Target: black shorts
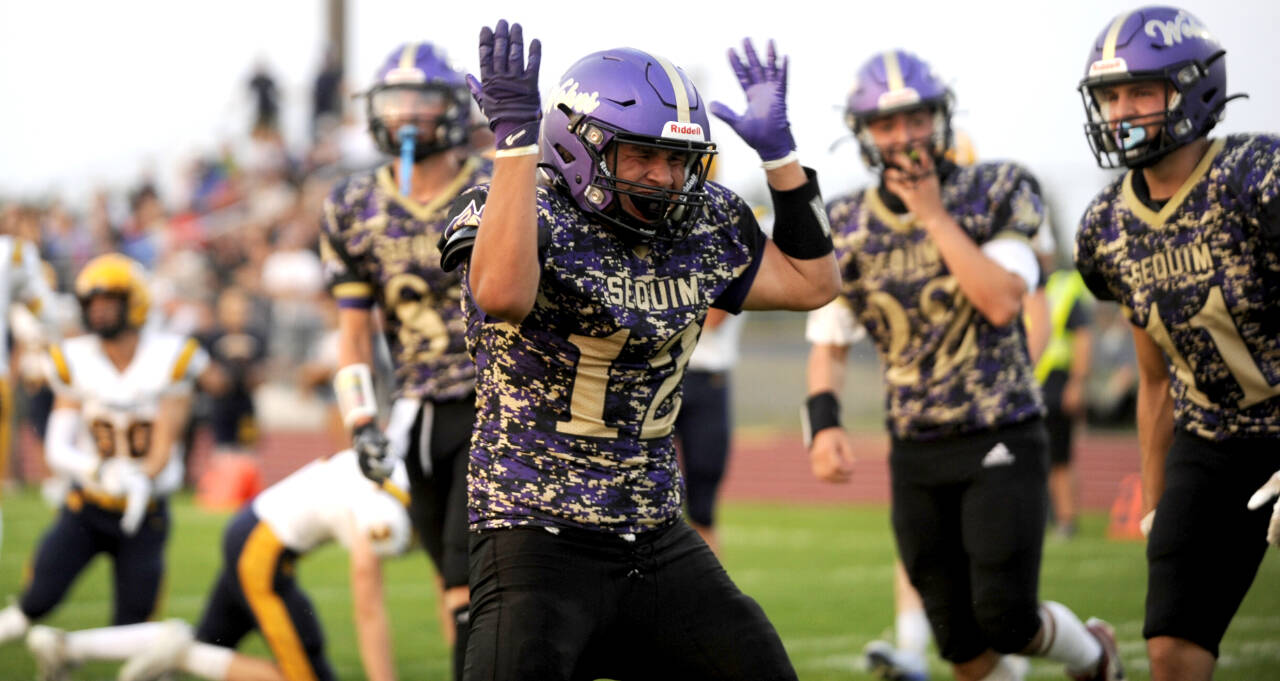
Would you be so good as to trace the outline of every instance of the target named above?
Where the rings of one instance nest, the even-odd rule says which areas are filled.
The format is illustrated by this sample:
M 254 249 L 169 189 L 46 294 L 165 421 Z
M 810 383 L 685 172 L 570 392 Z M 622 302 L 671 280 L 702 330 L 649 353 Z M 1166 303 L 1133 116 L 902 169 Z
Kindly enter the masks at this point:
M 680 447 L 686 491 L 686 503 L 690 520 L 702 526 L 713 526 L 718 490 L 726 469 L 731 434 L 729 372 L 710 372 L 689 370 L 685 375 L 681 408 L 675 424 L 675 434 Z
M 1247 509 L 1248 498 L 1280 468 L 1280 444 L 1274 439 L 1242 439 L 1214 442 L 1177 430 L 1165 464 L 1165 487 L 1147 545 L 1148 583 L 1144 637 L 1171 636 L 1188 640 L 1218 656 L 1221 639 L 1252 583 L 1268 546 L 1265 540 L 1272 504 L 1252 512 Z
M 335 681 L 336 675 L 325 657 L 323 632 L 313 606 L 294 578 L 297 554 L 283 545 L 268 525 L 260 521 L 250 506 L 245 506 L 228 524 L 223 536 L 223 565 L 210 593 L 195 635 L 197 641 L 234 649 L 248 633 L 255 630 L 260 632 L 285 678 L 291 681 Z
M 1050 373 L 1042 387 L 1042 394 L 1046 405 L 1045 426 L 1048 434 L 1049 460 L 1052 465 L 1067 465 L 1072 458 L 1073 434 L 1076 421 L 1062 411 L 1061 397 L 1069 376 L 1065 372 L 1055 371 Z
M 942 658 L 955 663 L 967 662 L 990 648 L 1002 653 L 1020 653 L 1039 631 L 1038 584 L 1047 502 L 1046 434 L 1040 419 L 1003 428 L 930 441 L 893 440 L 890 454 L 892 522 L 899 553 L 911 581 L 921 596 Z
M 763 680 L 797 679 L 779 637 L 759 605 L 736 587 L 709 548 L 685 522 L 679 521 L 660 529 L 634 535 L 634 542 L 610 533 L 564 529 L 557 535 L 542 527 L 492 530 L 471 534 L 471 626 L 464 678 L 468 681 L 632 679 Z
M 427 411 L 421 409 L 410 431 L 410 446 L 406 456 L 406 467 L 410 483 L 410 515 L 414 528 L 442 579 L 445 588 L 466 586 L 468 562 L 467 473 L 469 460 L 470 442 L 475 416 L 474 394 L 460 400 L 432 403 L 430 423 L 424 423 Z M 423 427 L 430 427 L 429 460 L 425 466 L 418 445 Z
M 120 526 L 123 512 L 104 508 L 89 501 L 80 489 L 72 489 L 54 524 L 42 538 L 31 565 L 31 581 L 19 601 L 20 608 L 29 619 L 38 620 L 59 604 L 76 579 L 93 558 L 100 553 L 108 554 L 113 562 L 114 595 L 112 625 L 143 623 L 154 615 L 159 602 L 165 569 L 164 551 L 170 524 L 167 502 L 164 498 L 153 501 L 137 532 L 127 537 Z

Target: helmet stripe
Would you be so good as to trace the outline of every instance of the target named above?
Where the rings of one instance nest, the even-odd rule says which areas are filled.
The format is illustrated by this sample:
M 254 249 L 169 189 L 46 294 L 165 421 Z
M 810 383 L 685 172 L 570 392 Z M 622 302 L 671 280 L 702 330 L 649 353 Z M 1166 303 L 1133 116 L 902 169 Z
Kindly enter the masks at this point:
M 887 87 L 890 92 L 905 89 L 905 83 L 902 74 L 901 68 L 896 51 L 886 51 L 882 57 L 885 66 L 886 80 Z
M 1132 15 L 1132 11 L 1118 15 L 1107 32 L 1104 42 L 1102 56 L 1102 60 L 1110 60 L 1115 58 L 1116 43 L 1118 39 L 1119 33 L 1127 19 Z
M 401 54 L 398 66 L 399 69 L 411 69 L 415 68 L 415 60 L 420 44 L 421 43 L 412 42 L 406 44 L 404 49 Z
M 684 80 L 671 62 L 661 56 L 651 55 L 663 69 L 671 82 L 676 102 L 678 122 L 686 123 L 690 121 L 689 108 L 689 94 L 684 84 Z

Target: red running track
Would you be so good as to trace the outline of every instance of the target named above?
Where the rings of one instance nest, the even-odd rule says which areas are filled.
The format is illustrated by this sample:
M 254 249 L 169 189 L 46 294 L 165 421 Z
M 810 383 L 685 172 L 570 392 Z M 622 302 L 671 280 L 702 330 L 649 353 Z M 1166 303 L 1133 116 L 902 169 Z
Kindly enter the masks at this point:
M 740 433 L 735 441 L 723 490 L 724 498 L 735 500 L 818 503 L 887 503 L 889 494 L 887 464 L 888 438 L 883 433 L 854 433 L 854 447 L 859 456 L 852 481 L 847 484 L 832 484 L 819 481 L 810 474 L 808 459 L 798 434 L 766 434 Z M 1077 435 L 1076 458 L 1083 507 L 1091 509 L 1110 509 L 1123 476 L 1138 472 L 1139 462 L 1136 433 L 1081 433 Z M 304 431 L 272 431 L 264 433 L 259 445 L 264 483 L 271 484 L 311 459 L 331 453 L 341 446 L 324 433 Z M 34 436 L 24 428 L 18 439 L 22 470 L 26 479 L 35 481 L 47 473 L 36 452 Z M 199 438 L 191 459 L 192 475 L 199 476 L 209 455 L 211 445 L 206 438 Z

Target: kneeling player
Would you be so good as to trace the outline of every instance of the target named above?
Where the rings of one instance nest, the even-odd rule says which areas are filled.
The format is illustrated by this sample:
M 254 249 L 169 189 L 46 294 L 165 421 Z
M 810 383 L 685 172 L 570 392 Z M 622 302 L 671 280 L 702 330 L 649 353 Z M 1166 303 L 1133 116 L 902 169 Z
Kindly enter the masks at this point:
M 66 633 L 49 627 L 33 627 L 27 641 L 45 679 L 59 678 L 69 666 L 90 660 L 127 660 L 118 677 L 123 681 L 145 681 L 176 670 L 214 681 L 280 680 L 295 681 L 336 679 L 336 675 L 325 657 L 322 630 L 312 605 L 294 577 L 296 559 L 333 539 L 349 550 L 358 643 L 367 678 L 376 681 L 395 679 L 389 630 L 382 596 L 381 557 L 399 554 L 407 548 L 411 532 L 406 508 L 408 479 L 403 464 L 398 462 L 390 477 L 380 485 L 362 477 L 354 452 L 348 449 L 328 459 L 313 461 L 261 493 L 232 519 L 223 533 L 223 567 L 213 586 L 201 620 L 193 635 L 187 624 L 176 620 Z M 233 648 L 255 628 L 262 634 L 275 659 L 274 663 L 236 653 Z
M 72 482 L 57 520 L 42 540 L 33 561 L 32 580 L 16 604 L 0 611 L 0 643 L 20 637 L 29 625 L 53 609 L 96 554 L 108 553 L 114 562 L 114 625 L 144 622 L 155 611 L 164 572 L 163 551 L 169 527 L 166 497 L 180 486 L 183 476 L 182 458 L 175 455 L 177 436 L 189 414 L 191 385 L 208 370 L 209 358 L 193 339 L 145 327 L 149 301 L 140 264 L 112 253 L 92 260 L 78 276 L 75 286 L 88 334 L 50 346 L 49 380 L 57 396 L 46 430 L 45 447 L 49 467 Z

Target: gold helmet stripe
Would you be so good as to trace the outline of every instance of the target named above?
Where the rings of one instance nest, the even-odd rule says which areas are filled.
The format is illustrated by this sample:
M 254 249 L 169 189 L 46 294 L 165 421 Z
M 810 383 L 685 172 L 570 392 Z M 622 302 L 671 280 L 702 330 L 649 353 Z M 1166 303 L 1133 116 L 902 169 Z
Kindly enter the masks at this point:
M 669 60 L 657 55 L 651 55 L 662 68 L 671 82 L 674 93 L 677 112 L 677 122 L 686 123 L 690 121 L 690 113 L 689 94 L 684 84 L 684 80 L 676 68 Z
M 415 57 L 420 44 L 416 42 L 406 43 L 404 50 L 401 52 L 398 68 L 403 69 L 408 69 L 415 68 Z
M 1132 12 L 1128 12 L 1118 15 L 1115 19 L 1109 29 L 1104 40 L 1102 56 L 1102 60 L 1110 60 L 1115 57 L 1116 43 L 1118 39 L 1119 33 L 1127 19 L 1132 15 Z
M 887 86 L 889 91 L 896 91 L 905 89 L 906 88 L 898 58 L 897 52 L 891 50 L 883 53 L 882 57 L 885 67 Z

